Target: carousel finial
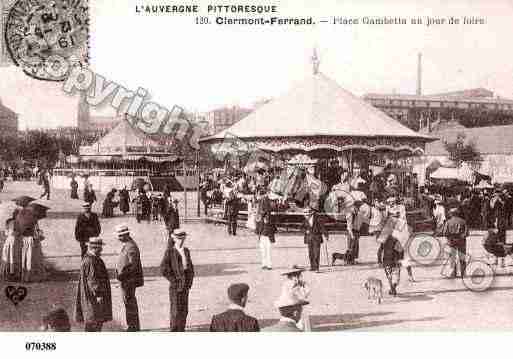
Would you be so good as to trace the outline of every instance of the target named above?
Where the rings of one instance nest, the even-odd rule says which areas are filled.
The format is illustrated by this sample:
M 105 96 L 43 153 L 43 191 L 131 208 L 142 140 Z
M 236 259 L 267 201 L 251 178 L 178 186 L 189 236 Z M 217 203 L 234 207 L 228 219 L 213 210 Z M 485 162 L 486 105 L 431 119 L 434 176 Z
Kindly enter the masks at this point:
M 311 59 L 313 67 L 313 73 L 314 75 L 318 74 L 319 70 L 320 61 L 317 54 L 317 50 L 316 47 L 314 47 L 313 52 Z

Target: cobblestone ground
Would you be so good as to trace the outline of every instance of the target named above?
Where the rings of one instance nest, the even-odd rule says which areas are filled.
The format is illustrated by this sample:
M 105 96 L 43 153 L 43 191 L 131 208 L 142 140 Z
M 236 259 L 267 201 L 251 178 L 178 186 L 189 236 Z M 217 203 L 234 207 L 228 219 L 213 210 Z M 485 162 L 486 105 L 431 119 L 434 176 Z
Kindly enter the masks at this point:
M 484 330 L 513 329 L 513 310 L 510 297 L 513 291 L 512 260 L 508 257 L 505 268 L 499 267 L 491 288 L 481 293 L 468 290 L 462 279 L 447 279 L 442 276 L 440 262 L 414 266 L 415 283 L 408 282 L 403 269 L 398 297 L 393 298 L 386 294 L 382 305 L 369 301 L 361 285 L 368 276 L 381 278 L 387 289 L 384 273 L 376 264 L 377 244 L 372 237 L 363 237 L 360 243 L 360 264 L 352 267 L 339 265 L 327 266 L 326 258 L 322 256 L 322 273 L 305 272 L 305 278 L 312 286 L 311 303 L 307 308 L 313 331 L 350 330 L 380 331 L 401 330 Z M 262 328 L 271 324 L 279 317 L 272 304 L 279 294 L 282 280 L 281 272 L 295 264 L 307 266 L 307 253 L 300 234 L 279 234 L 273 249 L 273 271 L 260 270 L 256 235 L 242 228 L 236 237 L 229 237 L 224 226 L 200 223 L 186 223 L 182 225 L 189 233 L 187 244 L 191 251 L 196 270 L 196 277 L 190 295 L 190 306 L 187 330 L 206 331 L 213 314 L 223 311 L 227 307 L 226 288 L 233 282 L 246 282 L 251 286 L 247 312 L 258 318 Z M 57 270 L 47 282 L 27 285 L 29 293 L 26 299 L 16 307 L 2 294 L 6 283 L 1 283 L 0 308 L 0 331 L 27 331 L 37 329 L 41 317 L 53 306 L 64 306 L 71 315 L 80 260 L 79 247 L 73 236 L 75 218 L 80 209 L 80 201 L 67 199 L 68 193 L 57 191 L 49 202 L 51 209 L 48 217 L 40 223 L 48 238 L 43 243 L 43 249 L 49 263 Z M 159 266 L 165 247 L 162 223 L 137 223 L 132 216 L 114 218 L 102 221 L 102 236 L 107 243 L 104 249 L 103 257 L 109 269 L 113 269 L 121 245 L 113 234 L 113 229 L 118 223 L 127 222 L 141 250 L 145 276 L 145 285 L 137 291 L 142 329 L 149 331 L 165 331 L 169 323 L 167 281 L 160 275 Z M 117 282 L 112 280 L 114 320 L 104 328 L 115 332 L 124 328 L 124 311 Z M 8 183 L 0 196 L 1 201 L 23 194 L 36 195 L 41 191 L 34 182 Z M 468 241 L 468 252 L 474 259 L 489 261 L 481 245 L 480 232 L 473 232 Z M 345 238 L 341 233 L 332 236 L 328 246 L 329 253 L 345 250 Z M 94 211 L 99 212 L 101 208 L 97 203 Z M 80 330 L 80 326 L 74 325 L 74 329 Z

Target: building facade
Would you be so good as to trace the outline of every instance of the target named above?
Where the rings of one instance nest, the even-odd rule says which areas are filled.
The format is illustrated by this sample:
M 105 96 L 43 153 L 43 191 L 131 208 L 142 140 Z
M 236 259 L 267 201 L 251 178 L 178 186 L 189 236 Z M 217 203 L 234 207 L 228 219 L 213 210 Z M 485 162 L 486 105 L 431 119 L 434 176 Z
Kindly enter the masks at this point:
M 367 94 L 363 96 L 366 101 L 414 130 L 419 130 L 426 127 L 430 127 L 434 123 L 454 118 L 467 127 L 475 127 L 491 125 L 504 125 L 513 124 L 513 100 L 495 97 L 492 91 L 481 88 L 431 95 L 378 94 Z
M 0 135 L 15 136 L 18 132 L 18 115 L 13 111 L 4 105 L 3 106 L 2 102 L 0 98 Z
M 208 126 L 210 134 L 215 134 L 225 129 L 230 127 L 248 115 L 253 111 L 252 109 L 244 108 L 238 106 L 234 106 L 228 107 L 229 106 L 220 108 L 207 112 L 204 116 L 205 121 L 210 125 Z
M 426 168 L 435 162 L 439 163 L 443 166 L 453 166 L 448 153 L 445 148 L 444 142 L 454 142 L 460 134 L 465 137 L 465 142 L 472 142 L 474 147 L 481 157 L 481 161 L 471 164 L 472 168 L 480 173 L 490 176 L 493 182 L 498 183 L 513 183 L 513 125 L 480 127 L 478 128 L 466 128 L 454 120 L 438 124 L 429 134 L 438 140 L 426 144 L 424 155 L 414 159 L 415 163 L 415 171 L 418 175 L 419 181 L 422 185 L 426 175 Z

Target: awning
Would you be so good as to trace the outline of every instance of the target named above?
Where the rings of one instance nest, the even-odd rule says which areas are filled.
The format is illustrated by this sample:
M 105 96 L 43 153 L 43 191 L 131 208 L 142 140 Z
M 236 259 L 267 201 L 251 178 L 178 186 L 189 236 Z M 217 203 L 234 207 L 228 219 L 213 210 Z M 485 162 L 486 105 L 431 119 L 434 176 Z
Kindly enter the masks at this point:
M 431 172 L 430 178 L 434 179 L 445 180 L 456 180 L 468 182 L 472 182 L 474 178 L 474 171 L 470 167 L 466 165 L 462 165 L 462 166 L 458 168 L 442 167 L 439 168 L 432 173 Z

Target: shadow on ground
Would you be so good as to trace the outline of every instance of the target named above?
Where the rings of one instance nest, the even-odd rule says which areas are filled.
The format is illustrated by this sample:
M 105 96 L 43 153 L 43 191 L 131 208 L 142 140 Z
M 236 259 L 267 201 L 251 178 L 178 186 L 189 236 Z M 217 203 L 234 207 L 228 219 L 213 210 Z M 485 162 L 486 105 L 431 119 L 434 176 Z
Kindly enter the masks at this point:
M 217 263 L 215 264 L 198 264 L 194 265 L 195 276 L 196 278 L 201 277 L 222 276 L 237 275 L 247 273 L 247 271 L 240 269 L 241 263 Z M 51 269 L 48 281 L 62 282 L 71 281 L 78 281 L 79 277 L 79 270 L 67 271 L 62 271 Z M 144 278 L 162 277 L 159 265 L 150 267 L 143 267 Z M 115 269 L 108 269 L 110 279 L 116 279 Z

